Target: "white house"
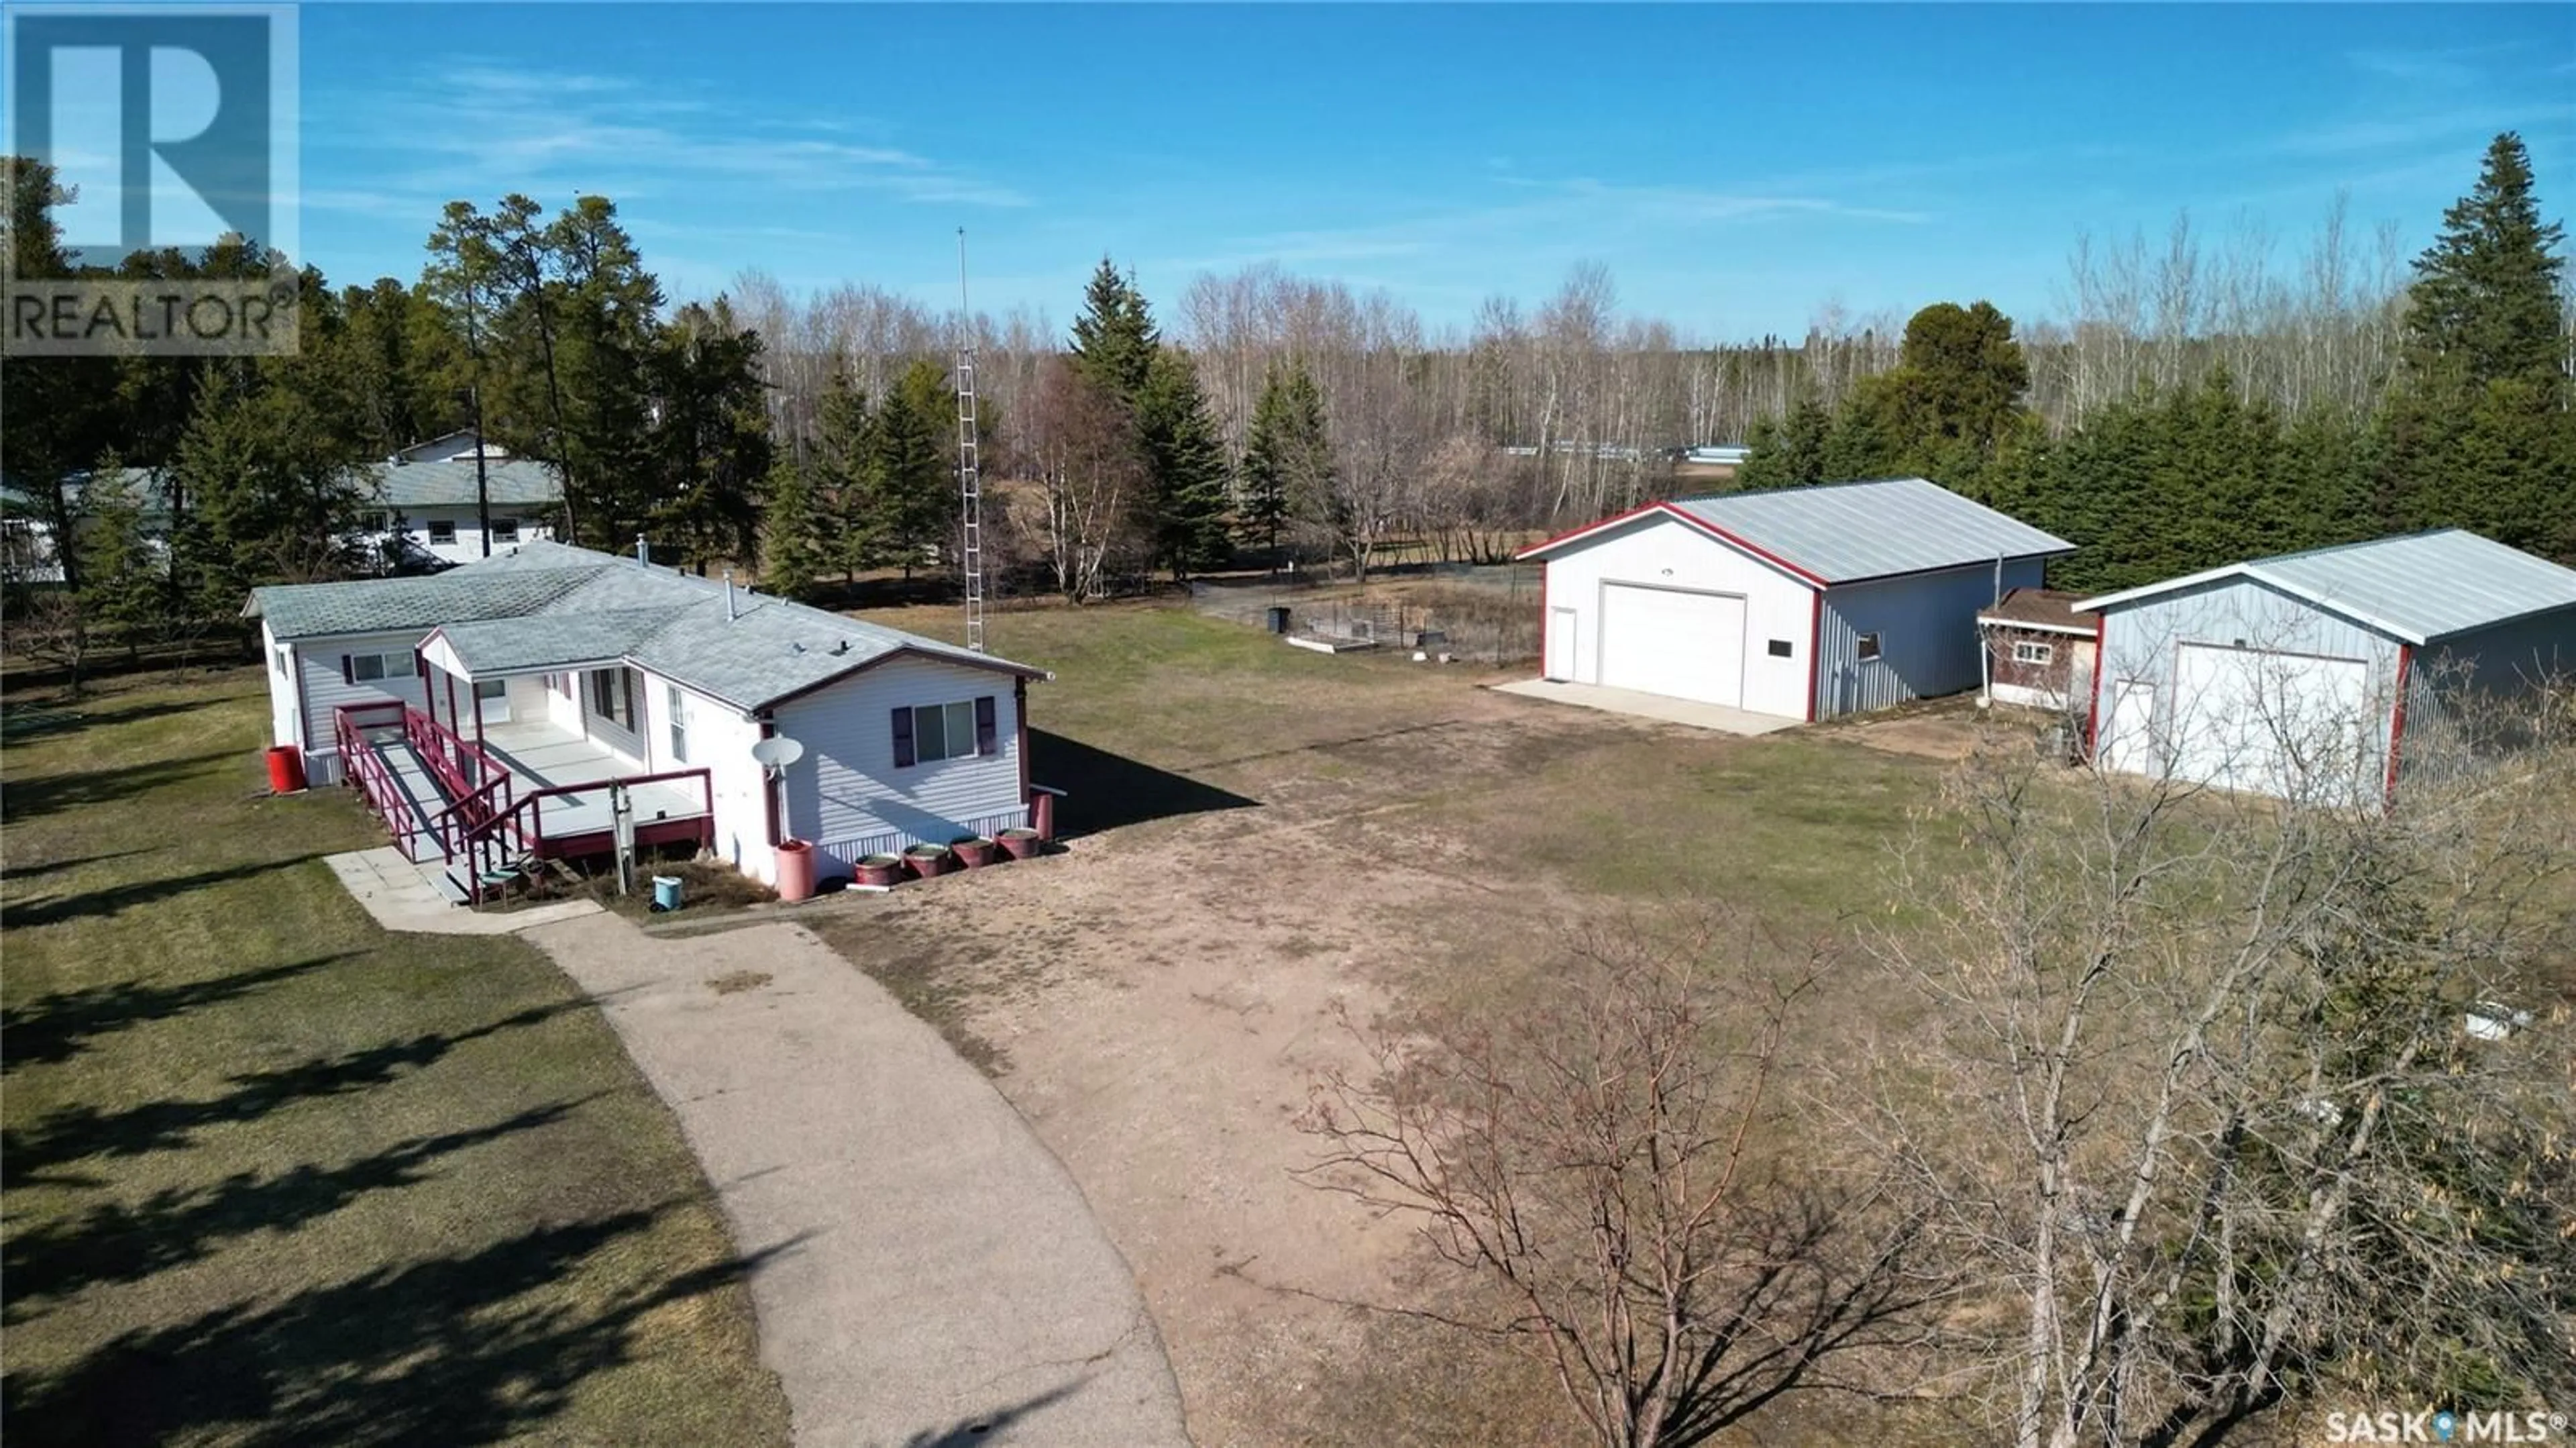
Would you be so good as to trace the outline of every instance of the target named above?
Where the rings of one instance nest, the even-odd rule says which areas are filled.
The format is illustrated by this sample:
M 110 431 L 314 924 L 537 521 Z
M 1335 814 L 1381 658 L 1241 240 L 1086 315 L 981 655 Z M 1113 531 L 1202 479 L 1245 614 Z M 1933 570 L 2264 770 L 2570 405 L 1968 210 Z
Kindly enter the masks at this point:
M 2576 668 L 2576 572 L 2463 530 L 2443 530 L 2244 562 L 2083 601 L 2076 606 L 2097 615 L 2099 665 L 2089 714 L 2094 758 L 2111 770 L 2328 802 L 2356 802 L 2394 791 L 2407 765 L 2407 739 L 2441 725 L 2459 692 L 2515 693 Z
M 496 553 L 524 542 L 552 540 L 563 497 L 560 477 L 550 465 L 514 455 L 466 430 L 406 448 L 371 470 L 372 495 L 363 531 L 371 543 L 399 545 L 389 556 L 426 557 L 457 565 L 486 556 L 482 506 L 488 505 L 490 516 L 489 552 Z M 478 451 L 484 501 L 478 505 Z
M 1668 696 L 1800 720 L 1820 719 L 1975 688 L 1982 678 L 1977 612 L 2013 588 L 2039 586 L 2045 558 L 2072 551 L 2073 545 L 1922 479 L 1911 478 L 1716 495 L 1654 503 L 1552 539 L 1519 555 L 1542 560 L 1543 673 L 1547 679 Z
M 249 606 L 262 622 L 275 744 L 299 751 L 310 780 L 356 784 L 410 858 L 483 868 L 498 858 L 591 856 L 609 850 L 608 783 L 626 784 L 641 843 L 698 842 L 760 880 L 776 880 L 775 846 L 791 837 L 814 844 L 818 879 L 846 873 L 861 855 L 1023 826 L 1028 818 L 1026 683 L 1045 671 L 623 557 L 542 541 L 434 575 L 259 588 Z M 760 739 L 785 736 L 804 748 L 773 785 L 752 751 Z

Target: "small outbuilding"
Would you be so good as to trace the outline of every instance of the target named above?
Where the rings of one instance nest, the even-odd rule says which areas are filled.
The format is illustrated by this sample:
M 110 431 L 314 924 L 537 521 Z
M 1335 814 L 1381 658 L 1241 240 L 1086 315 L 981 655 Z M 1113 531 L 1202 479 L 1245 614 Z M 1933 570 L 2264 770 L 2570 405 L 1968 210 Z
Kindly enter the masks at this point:
M 2039 587 L 2045 559 L 2071 552 L 2074 545 L 1919 477 L 1724 494 L 1656 502 L 1554 538 L 1519 555 L 1545 562 L 1541 593 L 1543 674 L 1549 680 L 1642 692 L 1803 721 L 1824 718 L 1977 688 L 1983 675 L 1977 613 L 2013 589 Z
M 2508 695 L 2533 691 L 2576 667 L 2576 571 L 2454 528 L 2239 563 L 2083 601 L 2076 606 L 2097 615 L 2098 665 L 2089 729 L 2095 760 L 2107 769 L 2287 797 L 2353 804 L 2393 792 L 2409 763 L 2408 738 L 2442 726 L 2463 694 Z
M 2096 629 L 2094 617 L 2076 611 L 2077 594 L 2041 588 L 2015 588 L 1976 617 L 1987 655 L 1987 696 L 1996 702 L 2061 712 L 2081 702 L 2089 704 Z

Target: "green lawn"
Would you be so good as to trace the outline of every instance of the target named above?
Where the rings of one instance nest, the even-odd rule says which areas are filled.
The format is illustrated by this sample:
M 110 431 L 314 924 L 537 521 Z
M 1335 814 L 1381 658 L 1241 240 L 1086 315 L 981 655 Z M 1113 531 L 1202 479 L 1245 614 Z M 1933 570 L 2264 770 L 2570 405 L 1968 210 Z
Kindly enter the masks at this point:
M 0 972 L 6 1341 L 5 1414 L 12 1444 L 383 1442 L 778 1443 L 788 1435 L 784 1397 L 758 1361 L 754 1324 L 721 1216 L 671 1117 L 628 1063 L 609 1029 L 537 951 L 513 939 L 386 935 L 344 894 L 320 857 L 379 841 L 345 792 L 267 799 L 259 759 L 267 702 L 256 671 L 114 686 L 77 706 L 13 697 L 0 778 Z

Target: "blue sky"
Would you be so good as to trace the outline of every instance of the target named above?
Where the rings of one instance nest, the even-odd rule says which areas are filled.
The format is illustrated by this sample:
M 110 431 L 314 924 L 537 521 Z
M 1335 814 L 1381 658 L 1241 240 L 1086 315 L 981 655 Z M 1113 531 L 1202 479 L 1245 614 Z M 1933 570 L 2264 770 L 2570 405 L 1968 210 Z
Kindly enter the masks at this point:
M 1065 321 L 1095 260 L 1110 253 L 1167 309 L 1196 274 L 1262 262 L 1394 293 L 1435 324 L 1464 323 L 1485 294 L 1540 300 L 1581 260 L 1610 266 L 1624 306 L 1711 339 L 1797 333 L 1829 301 L 1859 314 L 1983 296 L 2026 318 L 2053 308 L 2075 236 L 2161 235 L 2182 207 L 2209 233 L 2250 218 L 2278 238 L 2283 265 L 2341 189 L 2361 232 L 2390 220 L 2411 254 L 2472 180 L 2484 142 L 2508 127 L 2529 139 L 2552 216 L 2576 210 L 2576 14 L 2567 6 L 1232 6 L 1064 7 L 315 5 L 302 9 L 303 249 L 337 282 L 414 275 L 440 203 L 522 190 L 555 207 L 582 190 L 611 195 L 674 295 L 706 295 L 754 265 L 798 289 L 866 281 L 944 306 L 954 298 L 954 230 L 968 228 L 979 310 L 1025 304 Z

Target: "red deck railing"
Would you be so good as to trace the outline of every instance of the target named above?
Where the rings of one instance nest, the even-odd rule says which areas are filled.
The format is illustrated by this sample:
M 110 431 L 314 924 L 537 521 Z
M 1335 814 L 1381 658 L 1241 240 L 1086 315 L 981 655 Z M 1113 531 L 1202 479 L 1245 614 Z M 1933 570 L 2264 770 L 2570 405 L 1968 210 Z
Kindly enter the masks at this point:
M 370 811 L 384 823 L 407 858 L 422 860 L 412 841 L 424 833 L 437 843 L 442 862 L 465 865 L 469 878 L 462 882 L 480 899 L 480 878 L 526 856 L 552 859 L 602 853 L 614 848 L 608 830 L 588 829 L 549 838 L 545 830 L 544 801 L 587 793 L 695 778 L 700 786 L 700 811 L 680 819 L 637 822 L 637 843 L 660 844 L 693 839 L 703 847 L 713 842 L 712 772 L 702 768 L 620 776 L 520 790 L 510 769 L 488 750 L 398 700 L 337 706 L 334 725 L 346 779 L 358 788 Z M 375 747 L 370 731 L 398 727 L 447 802 L 423 822 Z

